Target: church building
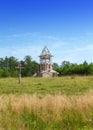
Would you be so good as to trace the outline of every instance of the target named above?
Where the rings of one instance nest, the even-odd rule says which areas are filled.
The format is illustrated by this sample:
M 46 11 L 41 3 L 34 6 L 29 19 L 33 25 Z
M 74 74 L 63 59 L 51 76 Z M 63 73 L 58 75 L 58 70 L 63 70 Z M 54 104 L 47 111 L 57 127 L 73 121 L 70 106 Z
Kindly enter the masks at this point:
M 53 77 L 58 75 L 58 71 L 57 73 L 54 69 L 53 71 L 52 57 L 53 57 L 47 47 L 45 46 L 42 51 L 39 57 L 40 58 L 40 62 L 39 71 L 37 74 L 37 76 L 42 77 Z

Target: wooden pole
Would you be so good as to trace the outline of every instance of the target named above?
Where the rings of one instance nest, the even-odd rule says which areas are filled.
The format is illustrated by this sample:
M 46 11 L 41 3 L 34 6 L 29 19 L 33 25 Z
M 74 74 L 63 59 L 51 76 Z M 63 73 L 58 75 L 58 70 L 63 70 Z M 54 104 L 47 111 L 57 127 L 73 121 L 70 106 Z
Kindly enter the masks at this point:
M 21 81 L 21 71 L 24 67 L 23 68 L 21 64 L 19 64 L 18 67 L 16 67 L 18 70 L 18 82 L 20 85 Z
M 21 82 L 21 74 L 18 74 L 18 78 L 19 82 L 18 81 L 19 85 Z

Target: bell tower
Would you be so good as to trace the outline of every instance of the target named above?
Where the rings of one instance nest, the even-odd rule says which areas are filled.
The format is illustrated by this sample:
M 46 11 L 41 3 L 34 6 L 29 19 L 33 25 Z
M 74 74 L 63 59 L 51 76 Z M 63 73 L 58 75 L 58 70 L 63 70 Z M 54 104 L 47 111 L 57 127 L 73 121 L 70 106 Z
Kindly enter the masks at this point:
M 52 57 L 53 57 L 47 47 L 45 46 L 41 53 L 39 57 L 40 57 L 40 72 L 46 71 L 44 72 L 49 72 L 53 69 L 52 66 Z
M 39 71 L 33 76 L 40 77 L 51 77 L 58 76 L 58 71 L 57 73 L 54 69 L 53 71 L 52 58 L 53 57 L 47 47 L 45 46 L 42 51 L 39 57 L 40 58 L 40 62 Z

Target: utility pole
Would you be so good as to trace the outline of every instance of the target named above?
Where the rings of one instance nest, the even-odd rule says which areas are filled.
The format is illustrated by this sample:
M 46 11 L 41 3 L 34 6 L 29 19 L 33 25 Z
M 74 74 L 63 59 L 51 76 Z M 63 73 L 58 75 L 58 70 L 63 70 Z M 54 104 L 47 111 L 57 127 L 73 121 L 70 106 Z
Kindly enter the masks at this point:
M 18 70 L 18 82 L 20 85 L 21 81 L 21 71 L 24 67 L 23 68 L 21 64 L 17 64 L 19 65 L 16 67 Z

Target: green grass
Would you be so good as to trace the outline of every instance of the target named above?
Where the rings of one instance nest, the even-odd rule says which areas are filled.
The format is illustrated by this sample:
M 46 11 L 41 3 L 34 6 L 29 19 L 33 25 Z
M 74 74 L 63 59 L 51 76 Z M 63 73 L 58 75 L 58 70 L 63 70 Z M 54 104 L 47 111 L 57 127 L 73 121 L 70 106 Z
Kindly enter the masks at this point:
M 21 80 L 21 84 L 18 84 L 18 79 L 16 78 L 10 78 L 0 79 L 0 95 L 3 94 L 25 94 L 23 93 L 30 94 L 36 93 L 39 94 L 54 94 L 59 93 L 63 94 L 72 95 L 81 94 L 87 91 L 88 90 L 93 88 L 93 77 L 91 76 L 85 77 L 87 76 L 83 77 L 79 77 L 78 76 L 74 77 L 65 77 L 49 78 L 22 78 Z
M 31 78 L 33 77 L 26 78 L 22 78 L 21 80 L 21 84 L 18 84 L 18 79 L 16 78 L 1 78 L 0 81 L 0 130 L 93 130 L 93 76 L 68 76 L 64 77 L 44 78 Z

